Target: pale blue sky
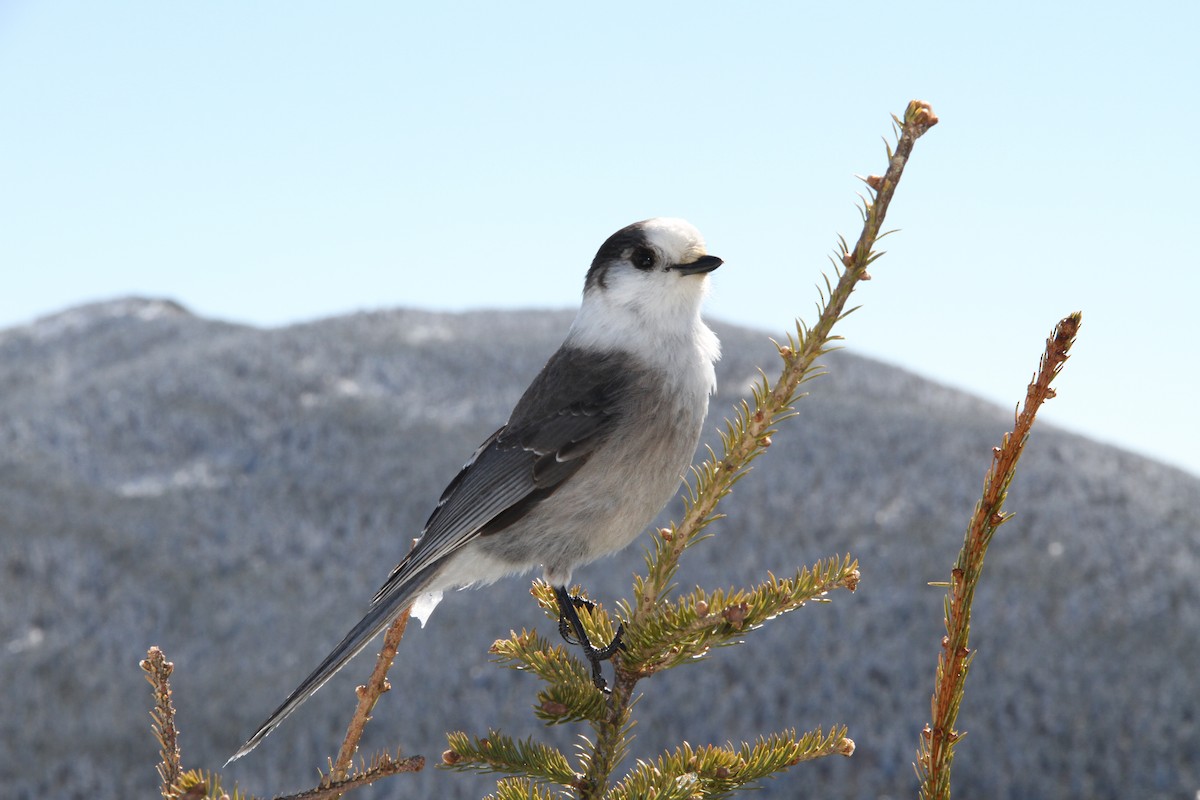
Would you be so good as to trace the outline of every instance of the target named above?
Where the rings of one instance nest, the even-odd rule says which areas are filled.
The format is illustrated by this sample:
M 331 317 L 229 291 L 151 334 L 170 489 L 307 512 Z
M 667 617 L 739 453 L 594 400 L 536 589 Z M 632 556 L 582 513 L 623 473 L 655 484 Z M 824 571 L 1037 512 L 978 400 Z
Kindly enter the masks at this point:
M 1200 472 L 1200 427 L 1197 423 L 1196 193 L 1200 7 L 1192 3 L 819 4 L 405 4 L 390 2 L 73 2 L 0 0 L 0 328 L 76 304 L 126 294 L 172 297 L 202 315 L 268 326 L 372 308 L 570 307 L 577 303 L 586 264 L 604 237 L 628 222 L 658 214 L 688 217 L 728 263 L 717 273 L 708 315 L 782 334 L 797 314 L 811 318 L 817 280 L 838 233 L 857 233 L 854 173 L 882 172 L 890 117 L 914 97 L 929 100 L 943 121 L 919 146 L 888 221 L 897 232 L 856 300 L 865 306 L 841 329 L 849 347 L 1012 407 L 1021 396 L 1051 325 L 1070 310 L 1084 311 L 1082 336 L 1044 419 Z

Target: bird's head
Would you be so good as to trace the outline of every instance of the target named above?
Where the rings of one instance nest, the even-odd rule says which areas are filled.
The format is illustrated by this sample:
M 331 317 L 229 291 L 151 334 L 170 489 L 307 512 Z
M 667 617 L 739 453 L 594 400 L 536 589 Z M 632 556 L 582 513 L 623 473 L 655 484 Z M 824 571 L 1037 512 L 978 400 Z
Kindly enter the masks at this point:
M 584 305 L 593 300 L 603 300 L 605 305 L 623 307 L 655 316 L 696 313 L 708 287 L 707 274 L 723 264 L 721 259 L 707 254 L 703 238 L 697 229 L 685 220 L 674 218 L 655 218 L 630 224 L 610 236 L 599 249 L 587 274 L 584 292 Z
M 586 276 L 582 306 L 573 330 L 573 339 L 601 349 L 611 346 L 636 352 L 691 339 L 700 325 L 700 306 L 708 290 L 708 274 L 723 263 L 720 258 L 708 254 L 703 238 L 697 229 L 685 220 L 674 218 L 655 218 L 634 223 L 616 232 L 601 245 Z

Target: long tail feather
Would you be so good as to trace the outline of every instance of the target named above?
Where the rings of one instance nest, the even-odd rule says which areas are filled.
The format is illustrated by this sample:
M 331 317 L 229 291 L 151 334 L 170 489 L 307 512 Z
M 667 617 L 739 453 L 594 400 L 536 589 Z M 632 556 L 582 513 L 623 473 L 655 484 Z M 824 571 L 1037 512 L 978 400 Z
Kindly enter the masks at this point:
M 390 594 L 383 596 L 316 668 L 262 724 L 237 752 L 227 761 L 226 765 L 248 754 L 288 716 L 314 694 L 349 661 L 390 625 L 395 618 L 412 603 L 416 596 L 424 592 L 437 568 L 435 564 L 399 586 L 395 586 Z

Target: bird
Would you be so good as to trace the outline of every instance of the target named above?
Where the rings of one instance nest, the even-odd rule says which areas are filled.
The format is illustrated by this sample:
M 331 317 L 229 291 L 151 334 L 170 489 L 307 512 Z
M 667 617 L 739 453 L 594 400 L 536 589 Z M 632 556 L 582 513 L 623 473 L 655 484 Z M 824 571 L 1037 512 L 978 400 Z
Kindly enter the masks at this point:
M 720 356 L 719 340 L 700 315 L 710 284 L 709 274 L 724 262 L 709 253 L 699 231 L 683 219 L 661 217 L 639 221 L 617 231 L 603 242 L 587 270 L 580 308 L 564 340 L 519 399 L 506 423 L 486 439 L 446 487 L 416 542 L 375 595 L 366 614 L 226 763 L 242 758 L 407 609 L 424 624 L 445 590 L 487 584 L 540 566 L 559 603 L 561 636 L 583 649 L 597 689 L 606 690 L 600 664 L 622 647 L 620 627 L 613 641 L 597 648 L 587 637 L 575 608 L 589 603 L 567 592 L 575 568 L 628 546 L 648 526 L 677 491 L 694 455 L 716 383 L 715 364 Z

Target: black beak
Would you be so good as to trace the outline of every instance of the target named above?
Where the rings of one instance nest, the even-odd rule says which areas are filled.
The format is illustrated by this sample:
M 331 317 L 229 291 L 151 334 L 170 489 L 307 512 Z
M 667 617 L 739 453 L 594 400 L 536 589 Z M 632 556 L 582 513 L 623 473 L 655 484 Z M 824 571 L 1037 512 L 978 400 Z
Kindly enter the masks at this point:
M 723 264 L 723 260 L 715 256 L 706 255 L 690 263 L 673 265 L 672 269 L 683 275 L 690 275 L 708 273 L 716 269 Z

